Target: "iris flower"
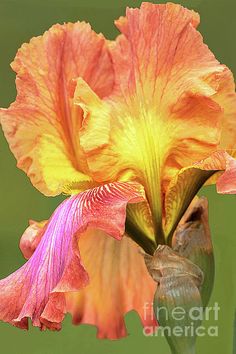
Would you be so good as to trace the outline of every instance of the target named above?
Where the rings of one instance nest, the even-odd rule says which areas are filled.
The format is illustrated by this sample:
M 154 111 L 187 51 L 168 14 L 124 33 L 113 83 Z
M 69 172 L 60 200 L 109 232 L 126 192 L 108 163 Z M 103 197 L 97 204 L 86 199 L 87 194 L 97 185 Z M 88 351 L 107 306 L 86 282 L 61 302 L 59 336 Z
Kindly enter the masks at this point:
M 0 111 L 1 124 L 6 138 L 17 161 L 17 166 L 25 172 L 35 187 L 46 196 L 67 195 L 48 221 L 39 222 L 31 221 L 20 242 L 20 248 L 28 261 L 19 269 L 0 282 L 0 319 L 20 328 L 28 328 L 28 317 L 33 325 L 44 329 L 59 330 L 66 312 L 72 313 L 74 323 L 85 323 L 97 325 L 99 337 L 118 338 L 126 334 L 124 314 L 133 309 L 138 312 L 144 325 L 156 325 L 155 318 L 143 316 L 143 304 L 152 301 L 156 286 L 146 268 L 140 246 L 151 256 L 159 244 L 171 244 L 172 236 L 183 215 L 202 185 L 216 182 L 218 193 L 236 193 L 236 162 L 234 155 L 236 132 L 236 97 L 233 77 L 229 69 L 216 60 L 197 30 L 200 15 L 175 4 L 156 5 L 144 2 L 139 9 L 127 9 L 126 16 L 118 19 L 115 23 L 121 33 L 114 41 L 107 41 L 102 34 L 96 34 L 87 23 L 81 22 L 54 25 L 41 36 L 32 39 L 20 48 L 11 66 L 16 73 L 17 98 L 9 107 Z

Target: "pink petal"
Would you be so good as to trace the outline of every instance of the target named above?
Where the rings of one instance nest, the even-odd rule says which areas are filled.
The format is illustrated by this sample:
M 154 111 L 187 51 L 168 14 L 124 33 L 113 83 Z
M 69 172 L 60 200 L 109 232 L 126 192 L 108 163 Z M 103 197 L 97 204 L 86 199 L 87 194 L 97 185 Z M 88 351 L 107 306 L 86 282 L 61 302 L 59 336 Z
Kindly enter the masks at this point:
M 221 194 L 236 194 L 236 162 L 235 155 L 236 155 L 235 151 L 229 151 L 232 155 L 232 156 L 226 151 L 221 150 L 217 151 L 207 158 L 196 164 L 195 166 L 203 170 L 207 170 L 224 171 L 216 181 L 217 192 Z
M 27 317 L 31 318 L 33 325 L 43 329 L 47 328 L 57 330 L 61 328 L 61 322 L 66 311 L 65 292 L 76 291 L 88 284 L 88 275 L 81 262 L 77 243 L 80 235 L 89 226 L 101 229 L 115 238 L 120 239 L 124 232 L 124 226 L 126 214 L 126 206 L 128 202 L 136 202 L 143 201 L 144 197 L 142 187 L 135 183 L 124 183 L 120 182 L 104 185 L 73 196 L 67 199 L 57 208 L 49 221 L 44 234 L 33 256 L 18 270 L 6 278 L 0 281 L 0 319 L 19 327 L 27 329 L 28 325 Z

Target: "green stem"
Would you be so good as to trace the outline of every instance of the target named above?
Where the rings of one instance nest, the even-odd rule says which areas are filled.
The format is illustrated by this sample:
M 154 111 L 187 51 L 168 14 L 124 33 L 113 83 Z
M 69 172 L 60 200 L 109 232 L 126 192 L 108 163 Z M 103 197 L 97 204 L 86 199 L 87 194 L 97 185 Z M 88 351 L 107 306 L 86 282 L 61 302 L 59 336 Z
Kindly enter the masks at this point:
M 171 354 L 196 354 L 195 347 L 195 346 L 191 348 L 187 348 L 189 349 L 182 351 L 184 350 L 179 351 L 174 349 L 171 350 Z

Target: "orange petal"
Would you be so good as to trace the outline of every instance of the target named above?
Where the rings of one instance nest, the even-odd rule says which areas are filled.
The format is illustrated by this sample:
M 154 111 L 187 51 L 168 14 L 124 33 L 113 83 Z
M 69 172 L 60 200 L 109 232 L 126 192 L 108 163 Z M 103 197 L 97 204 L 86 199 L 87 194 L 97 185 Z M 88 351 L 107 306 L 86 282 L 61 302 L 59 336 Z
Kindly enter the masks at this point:
M 221 171 L 220 176 L 218 173 L 216 180 L 217 192 L 224 194 L 236 194 L 236 160 L 225 151 L 217 151 L 207 158 L 191 166 L 182 169 L 171 182 L 166 193 L 165 204 L 165 224 L 164 226 L 166 237 L 171 236 L 183 215 L 193 198 L 204 183 L 207 180 L 218 171 Z M 232 155 L 236 156 L 236 152 L 231 152 Z
M 88 283 L 88 275 L 82 264 L 77 241 L 87 227 L 97 228 L 120 240 L 124 233 L 127 203 L 133 203 L 145 200 L 142 187 L 136 183 L 111 183 L 80 193 L 69 198 L 59 205 L 48 222 L 37 248 L 30 259 L 20 268 L 6 278 L 0 281 L 0 319 L 22 328 L 28 328 L 28 318 L 31 318 L 33 325 L 43 329 L 48 328 L 54 330 L 59 330 L 66 310 L 65 293 L 79 290 Z
M 236 101 L 235 88 L 234 77 L 230 71 L 225 71 L 224 76 L 225 74 L 225 79 L 220 82 L 219 86 L 218 91 L 214 99 L 218 102 L 220 106 L 224 107 L 224 118 L 222 122 L 222 131 L 220 143 L 220 148 L 224 150 L 229 150 L 235 148 L 236 134 Z
M 228 69 L 219 63 L 204 43 L 200 34 L 196 29 L 199 19 L 197 14 L 175 4 L 156 5 L 144 2 L 140 9 L 128 9 L 126 17 L 115 22 L 123 34 L 119 36 L 115 44 L 111 42 L 111 50 L 115 73 L 115 89 L 110 96 L 102 100 L 98 98 L 95 105 L 90 103 L 91 92 L 84 93 L 83 108 L 90 120 L 84 129 L 81 144 L 88 157 L 88 165 L 93 176 L 97 181 L 124 180 L 135 179 L 144 185 L 153 217 L 155 233 L 162 235 L 161 215 L 164 201 L 163 197 L 170 181 L 180 169 L 208 156 L 215 151 L 220 142 L 222 121 L 224 115 L 225 101 L 219 99 L 220 92 L 227 80 Z M 96 119 L 103 120 L 103 126 L 96 131 Z M 230 84 L 226 90 L 228 94 L 236 96 Z M 91 137 L 94 131 L 99 135 L 90 145 Z
M 25 258 L 28 259 L 31 257 L 38 245 L 43 235 L 47 221 L 35 222 L 37 221 L 30 220 L 29 222 L 29 226 L 25 231 L 21 237 L 19 246 L 22 253 Z
M 86 233 L 79 241 L 79 246 L 84 264 L 89 274 L 90 281 L 88 286 L 77 293 L 72 293 L 67 295 L 67 308 L 72 315 L 74 324 L 91 324 L 97 326 L 98 331 L 97 336 L 101 338 L 117 339 L 127 334 L 125 325 L 124 316 L 127 312 L 134 310 L 138 312 L 144 326 L 149 326 L 154 327 L 156 323 L 153 316 L 152 309 L 153 296 L 156 288 L 155 283 L 147 272 L 143 257 L 140 252 L 137 245 L 128 237 L 124 237 L 121 241 L 117 241 L 100 232 L 92 230 Z
M 49 195 L 57 195 L 66 189 L 70 184 L 85 183 L 82 189 L 88 186 L 89 181 L 87 164 L 79 143 L 79 133 L 82 123 L 82 113 L 79 107 L 74 106 L 73 97 L 76 84 L 73 80 L 80 76 L 89 84 L 99 97 L 103 97 L 109 94 L 113 86 L 113 70 L 105 39 L 91 30 L 90 25 L 78 22 L 74 24 L 55 25 L 41 36 L 32 39 L 29 44 L 24 44 L 19 50 L 12 65 L 13 70 L 17 73 L 16 83 L 17 89 L 17 99 L 8 109 L 1 109 L 0 116 L 2 126 L 10 147 L 18 162 L 18 167 L 24 170 L 30 178 L 33 184 L 43 193 Z

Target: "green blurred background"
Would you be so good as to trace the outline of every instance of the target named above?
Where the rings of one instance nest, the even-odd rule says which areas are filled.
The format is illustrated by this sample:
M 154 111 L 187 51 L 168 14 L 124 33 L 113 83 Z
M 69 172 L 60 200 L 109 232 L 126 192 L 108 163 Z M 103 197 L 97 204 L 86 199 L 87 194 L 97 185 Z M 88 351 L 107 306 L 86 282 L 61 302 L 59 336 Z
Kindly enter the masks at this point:
M 0 0 L 0 107 L 7 107 L 15 98 L 14 74 L 9 66 L 19 46 L 34 36 L 41 34 L 53 24 L 59 22 L 75 21 L 79 19 L 89 21 L 96 32 L 102 32 L 110 39 L 114 38 L 117 32 L 112 22 L 125 12 L 125 6 L 135 7 L 140 5 L 141 1 L 129 0 L 13 0 Z M 126 317 L 127 328 L 130 334 L 127 338 L 117 341 L 97 340 L 95 328 L 84 325 L 79 327 L 71 325 L 69 316 L 66 318 L 62 331 L 58 333 L 50 332 L 41 332 L 35 328 L 30 328 L 29 332 L 19 330 L 7 324 L 0 323 L 0 353 L 7 354 L 105 354 L 132 353 L 141 354 L 145 353 L 168 354 L 169 350 L 165 340 L 160 337 L 156 338 L 144 337 L 138 317 L 135 313 L 129 313 Z M 236 308 L 236 283 L 235 279 L 236 259 L 235 255 L 236 243 L 235 233 L 236 225 L 236 196 L 221 196 L 216 194 L 215 187 L 207 187 L 200 192 L 209 198 L 210 208 L 210 220 L 216 259 L 216 281 L 211 303 L 218 302 L 221 308 L 218 324 L 219 328 L 219 337 L 202 337 L 198 339 L 197 353 L 206 354 L 232 354 L 234 309 Z M 21 265 L 24 261 L 18 248 L 18 240 L 27 225 L 28 218 L 39 220 L 48 218 L 62 198 L 46 198 L 35 190 L 25 175 L 16 168 L 16 163 L 1 132 L 0 133 L 0 176 L 1 180 L 0 193 L 0 276 L 4 277 Z M 186 0 L 177 2 L 199 11 L 201 15 L 201 24 L 200 29 L 206 42 L 221 62 L 229 66 L 236 76 L 236 37 L 235 17 L 236 5 L 235 0 Z M 206 326 L 215 325 L 214 321 L 207 321 Z

